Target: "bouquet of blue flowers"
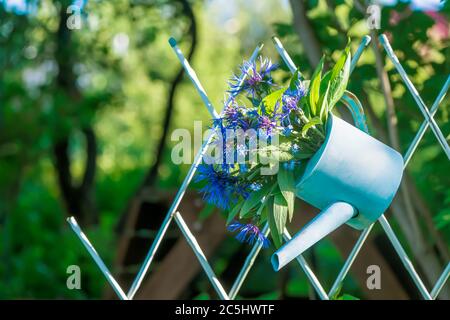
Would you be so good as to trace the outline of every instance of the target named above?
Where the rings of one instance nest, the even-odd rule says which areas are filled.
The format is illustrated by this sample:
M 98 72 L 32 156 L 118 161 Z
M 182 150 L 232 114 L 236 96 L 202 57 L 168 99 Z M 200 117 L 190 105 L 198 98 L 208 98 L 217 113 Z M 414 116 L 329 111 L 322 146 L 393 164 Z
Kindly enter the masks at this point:
M 206 202 L 228 212 L 228 230 L 237 233 L 237 240 L 250 243 L 259 242 L 266 248 L 271 244 L 261 231 L 262 225 L 268 221 L 272 238 L 276 247 L 281 246 L 282 236 L 286 223 L 293 218 L 296 182 L 307 162 L 323 144 L 326 136 L 325 128 L 329 113 L 341 98 L 346 89 L 350 71 L 351 53 L 348 45 L 332 69 L 324 73 L 324 56 L 309 81 L 305 80 L 298 69 L 284 85 L 274 80 L 274 72 L 283 72 L 268 59 L 260 57 L 256 62 L 244 62 L 240 69 L 244 77 L 244 81 L 235 76 L 231 80 L 227 98 L 221 116 L 213 121 L 212 128 L 215 132 L 215 139 L 210 145 L 210 151 L 198 169 L 196 181 L 202 183 L 201 191 Z

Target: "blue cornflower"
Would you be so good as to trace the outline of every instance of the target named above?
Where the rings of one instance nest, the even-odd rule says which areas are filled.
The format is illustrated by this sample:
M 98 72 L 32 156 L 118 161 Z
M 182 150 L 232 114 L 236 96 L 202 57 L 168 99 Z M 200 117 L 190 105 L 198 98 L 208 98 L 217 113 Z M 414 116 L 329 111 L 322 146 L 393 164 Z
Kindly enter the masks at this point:
M 291 125 L 289 125 L 283 128 L 283 132 L 282 132 L 284 136 L 288 136 L 286 137 L 290 136 L 293 130 L 293 126 Z
M 224 210 L 229 209 L 230 205 L 235 204 L 240 196 L 245 198 L 248 197 L 248 186 L 237 178 L 228 174 L 228 173 L 216 170 L 213 165 L 202 164 L 198 166 L 195 182 L 206 181 L 206 185 L 199 190 L 203 195 L 203 199 L 205 199 L 207 203 L 214 205 Z
M 241 223 L 234 220 L 228 227 L 228 231 L 233 232 L 239 232 L 236 237 L 237 240 L 243 243 L 246 242 L 250 244 L 257 242 L 261 243 L 263 248 L 267 248 L 270 246 L 270 242 L 267 237 L 263 234 L 257 226 L 250 223 L 246 224 Z
M 237 123 L 238 120 L 241 115 L 240 112 L 239 107 L 236 103 L 232 102 L 229 103 L 229 104 L 225 106 L 224 111 L 224 117 L 229 124 Z
M 230 87 L 230 93 L 237 94 L 241 92 L 246 91 L 248 95 L 254 98 L 257 93 L 261 90 L 263 86 L 269 87 L 273 85 L 273 81 L 270 73 L 278 68 L 278 64 L 272 64 L 271 60 L 265 58 L 263 59 L 260 55 L 259 64 L 259 71 L 256 62 L 245 61 L 240 68 L 241 73 L 246 75 L 245 79 L 241 84 L 240 77 L 234 75 L 229 83 Z
M 296 80 L 296 85 L 295 89 L 290 89 L 290 88 L 285 91 L 282 98 L 282 107 L 281 120 L 282 120 L 290 115 L 289 114 L 293 111 L 298 110 L 298 103 L 302 97 L 306 95 L 307 91 L 302 81 L 298 80 L 297 82 Z
M 245 108 L 244 108 L 240 106 L 233 100 L 231 100 L 224 108 L 224 110 L 223 114 L 224 114 L 223 118 L 226 123 L 226 127 L 230 129 L 236 129 L 240 128 L 245 130 L 248 129 L 249 125 L 245 115 Z
M 299 100 L 297 96 L 288 94 L 284 94 L 282 101 L 283 103 L 282 112 L 287 115 L 292 111 L 297 110 L 298 106 L 297 105 Z
M 264 130 L 267 135 L 270 136 L 273 132 L 273 131 L 277 126 L 276 121 L 272 120 L 270 117 L 263 115 L 258 118 L 258 122 L 257 125 L 258 129 L 260 129 Z
M 229 172 L 230 168 L 234 166 L 231 164 L 227 163 L 227 139 L 226 128 L 224 124 L 224 118 L 217 118 L 213 120 L 213 124 L 215 128 L 217 128 L 220 132 L 221 133 L 217 135 L 221 138 L 221 142 L 219 139 L 218 143 L 222 146 L 222 170 L 226 172 Z

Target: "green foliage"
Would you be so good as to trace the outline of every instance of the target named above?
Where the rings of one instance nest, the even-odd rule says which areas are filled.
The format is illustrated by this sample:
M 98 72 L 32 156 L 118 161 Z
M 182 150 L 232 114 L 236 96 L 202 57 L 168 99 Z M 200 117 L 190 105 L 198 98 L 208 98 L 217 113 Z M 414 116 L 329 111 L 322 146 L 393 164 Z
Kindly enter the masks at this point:
M 269 205 L 267 220 L 271 226 L 270 231 L 276 247 L 280 246 L 286 223 L 291 221 L 294 213 L 295 195 L 295 183 L 294 172 L 302 165 L 298 160 L 309 159 L 321 147 L 325 138 L 325 125 L 329 113 L 345 92 L 349 77 L 351 54 L 348 45 L 333 68 L 322 77 L 324 65 L 323 56 L 309 83 L 309 88 L 306 80 L 301 79 L 299 67 L 291 77 L 287 86 L 280 85 L 273 79 L 271 64 L 267 58 L 261 58 L 260 63 L 248 62 L 241 69 L 251 64 L 247 72 L 248 79 L 242 81 L 242 87 L 238 87 L 236 83 L 232 84 L 232 90 L 237 93 L 233 98 L 238 101 L 243 96 L 251 100 L 251 105 L 234 103 L 225 105 L 224 116 L 220 125 L 220 130 L 224 128 L 233 129 L 237 139 L 233 138 L 232 145 L 233 150 L 238 150 L 245 155 L 244 164 L 246 171 L 241 172 L 241 164 L 223 170 L 222 163 L 213 163 L 209 169 L 223 179 L 233 181 L 234 186 L 220 186 L 230 193 L 232 198 L 239 199 L 237 205 L 232 206 L 228 213 L 227 224 L 231 223 L 239 214 L 239 219 L 244 219 L 261 228 L 266 219 L 265 205 Z M 260 141 L 246 142 L 242 132 L 249 128 L 240 126 L 240 122 L 261 130 L 267 130 L 266 134 L 273 140 L 268 146 Z M 203 187 L 204 198 L 217 198 L 216 202 L 226 202 L 230 196 L 209 190 Z M 273 184 L 274 178 L 260 170 L 263 164 L 267 164 L 277 171 L 275 173 L 277 182 Z M 216 149 L 218 144 L 230 148 L 230 142 L 220 132 L 217 143 L 212 145 L 210 149 Z M 242 194 L 242 188 L 249 188 L 259 186 L 259 190 L 250 192 L 248 196 Z M 202 178 L 205 184 L 220 184 L 217 180 L 213 181 L 206 177 Z M 255 161 L 250 155 L 256 152 L 259 158 Z M 227 115 L 231 113 L 235 115 L 232 119 Z M 267 129 L 268 121 L 272 127 Z M 256 148 L 252 145 L 256 142 L 258 144 Z M 236 184 L 243 186 L 237 189 Z
M 186 37 L 188 22 L 179 2 L 162 0 L 153 2 L 120 0 L 114 1 L 89 1 L 82 22 L 82 29 L 70 32 L 71 42 L 65 45 L 65 61 L 71 64 L 75 77 L 70 81 L 79 91 L 79 96 L 73 97 L 59 87 L 55 62 L 60 1 L 40 0 L 38 14 L 31 16 L 18 16 L 5 11 L 0 3 L 0 217 L 0 298 L 55 298 L 72 299 L 101 298 L 107 282 L 65 221 L 68 214 L 55 173 L 53 147 L 56 142 L 68 136 L 70 142 L 69 155 L 75 184 L 81 180 L 86 158 L 85 140 L 81 132 L 84 127 L 92 125 L 97 136 L 98 148 L 94 190 L 92 195 L 99 223 L 91 224 L 78 221 L 108 266 L 112 267 L 117 247 L 115 229 L 122 213 L 153 162 L 162 129 L 162 120 L 169 86 L 180 65 L 167 43 L 168 36 L 176 36 L 184 53 L 188 50 L 191 41 Z M 222 25 L 210 20 L 203 3 L 193 2 L 197 19 L 199 49 L 193 59 L 193 65 L 198 71 L 212 101 L 217 105 L 223 97 L 227 78 L 234 67 L 242 61 L 240 50 L 251 51 L 259 40 L 252 37 L 247 47 L 242 46 L 225 33 Z M 193 131 L 193 121 L 211 119 L 188 80 L 184 79 L 175 98 L 175 111 L 171 121 L 171 127 L 183 127 Z M 174 191 L 180 184 L 189 166 L 177 166 L 170 162 L 170 148 L 164 156 L 164 162 L 160 169 L 157 187 Z M 67 265 L 79 264 L 82 274 L 82 291 L 66 289 Z M 113 49 L 114 37 L 120 33 L 128 35 L 129 48 L 125 55 L 117 55 Z M 209 215 L 207 209 L 198 215 Z M 241 23 L 243 33 L 247 24 Z M 265 39 L 271 36 L 265 31 Z
M 278 172 L 277 179 L 279 188 L 287 204 L 288 208 L 289 217 L 289 221 L 291 221 L 293 216 L 294 210 L 294 203 L 295 197 L 294 193 L 295 189 L 295 183 L 294 176 L 292 171 L 287 169 L 282 165 Z
M 444 203 L 446 207 L 437 214 L 434 219 L 436 224 L 437 229 L 443 229 L 446 227 L 450 226 L 450 191 L 448 191 L 446 195 L 446 197 Z
M 309 122 L 306 123 L 303 127 L 301 131 L 302 136 L 307 136 L 309 130 L 314 127 L 319 125 L 323 125 L 323 123 L 320 117 L 318 116 L 314 116 L 316 117 L 311 118 Z
M 307 134 L 308 130 L 313 126 L 326 123 L 328 115 L 339 101 L 342 97 L 346 89 L 349 78 L 351 58 L 350 46 L 348 44 L 343 53 L 334 66 L 333 69 L 327 72 L 322 76 L 324 65 L 325 56 L 322 57 L 311 78 L 308 95 L 307 106 L 305 113 L 312 119 L 307 123 L 302 131 L 302 134 Z
M 276 229 L 275 236 L 278 236 L 277 243 L 281 243 L 284 230 L 288 219 L 288 204 L 286 200 L 279 190 L 274 196 L 273 207 L 272 213 L 273 211 L 273 218 L 275 225 Z
M 276 105 L 280 103 L 283 95 L 286 90 L 287 89 L 284 88 L 274 91 L 265 97 L 262 101 L 265 111 L 269 114 L 273 114 L 273 113 L 275 109 Z
M 264 186 L 259 190 L 251 193 L 249 197 L 245 200 L 241 210 L 240 211 L 240 215 L 241 217 L 245 217 L 248 212 L 262 202 L 262 201 L 264 197 L 265 196 L 270 193 L 273 188 L 272 185 L 268 184 Z
M 274 208 L 275 206 L 274 201 L 274 197 L 272 196 L 268 198 L 267 205 L 268 215 L 267 220 L 269 225 L 271 236 L 273 240 L 275 247 L 277 248 L 281 247 L 282 241 L 282 233 L 280 233 L 278 227 L 279 229 L 278 224 L 282 223 L 282 222 L 276 214 Z M 284 220 L 285 224 L 286 220 Z
M 344 93 L 346 89 L 349 78 L 350 73 L 351 57 L 350 47 L 351 46 L 347 45 L 346 49 L 331 71 L 331 74 L 327 90 L 329 93 L 328 98 L 329 102 L 327 106 L 327 112 L 331 111 L 341 98 Z M 322 116 L 323 121 L 324 120 Z
M 0 299 L 43 298 L 74 299 L 101 298 L 106 285 L 103 276 L 65 222 L 67 213 L 55 173 L 53 145 L 63 137 L 70 136 L 70 150 L 75 183 L 81 179 L 85 156 L 85 142 L 81 132 L 83 127 L 92 125 L 98 137 L 97 170 L 93 195 L 98 213 L 98 224 L 81 225 L 109 267 L 114 261 L 116 242 L 115 226 L 131 196 L 140 184 L 154 158 L 159 136 L 168 87 L 179 66 L 166 41 L 171 35 L 179 39 L 185 53 L 190 43 L 185 37 L 188 25 L 177 1 L 89 1 L 82 29 L 71 32 L 72 42 L 66 47 L 67 59 L 73 66 L 76 85 L 81 94 L 75 99 L 57 85 L 58 70 L 54 68 L 60 1 L 41 0 L 38 14 L 34 16 L 19 16 L 0 10 Z M 198 21 L 198 49 L 193 62 L 213 104 L 219 106 L 231 70 L 249 55 L 259 41 L 266 41 L 265 50 L 275 58 L 276 53 L 268 40 L 274 33 L 280 36 L 287 50 L 306 78 L 310 79 L 316 66 L 310 65 L 305 49 L 292 24 L 290 9 L 275 2 L 251 2 L 239 0 L 232 20 L 217 19 L 223 11 L 216 1 L 209 2 L 193 1 Z M 393 47 L 427 105 L 431 105 L 450 72 L 450 44 L 448 38 L 438 38 L 430 31 L 435 21 L 423 12 L 406 10 L 406 3 L 394 8 L 384 7 L 382 13 L 382 32 L 388 33 Z M 450 243 L 448 161 L 429 129 L 412 159 L 408 170 L 446 243 Z M 353 1 L 309 0 L 308 16 L 324 53 L 333 64 L 340 59 L 339 51 L 347 45 L 347 34 L 352 37 L 351 48 L 355 50 L 362 36 L 366 35 L 365 18 L 353 5 Z M 378 127 L 386 129 L 387 112 L 379 88 L 372 50 L 367 48 L 348 83 L 348 89 L 361 99 L 365 108 L 368 101 L 375 108 L 369 122 L 372 135 L 380 138 Z M 424 119 L 391 64 L 387 63 L 389 80 L 393 89 L 402 152 L 406 149 Z M 240 293 L 241 297 L 280 298 L 279 276 L 269 268 L 270 250 L 261 252 Z M 170 126 L 191 129 L 192 120 L 211 119 L 193 88 L 185 79 L 175 98 L 175 113 Z M 330 242 L 314 248 L 319 257 L 317 274 L 329 288 L 342 264 L 342 258 Z M 220 279 L 232 280 L 224 270 L 236 267 L 236 255 L 243 256 L 243 249 L 235 239 L 227 239 L 211 259 Z M 170 163 L 170 152 L 166 152 L 159 174 L 158 188 L 173 190 L 178 187 L 188 167 Z M 308 295 L 309 283 L 295 265 L 290 271 L 284 296 L 304 298 Z M 216 298 L 206 277 L 200 276 L 192 281 L 188 294 L 199 299 Z M 82 290 L 66 290 L 66 267 L 73 264 L 80 265 L 82 272 Z M 252 209 L 275 229 L 273 216 L 274 196 L 266 198 Z M 446 97 L 434 118 L 445 134 L 450 132 L 450 100 Z M 119 32 L 129 36 L 129 49 L 125 56 L 117 56 L 111 43 Z M 352 296 L 365 297 L 349 274 L 344 291 Z M 402 20 L 395 25 L 390 19 L 399 12 Z M 440 13 L 449 20 L 449 3 Z M 327 83 L 332 74 L 325 72 L 320 82 Z M 301 149 L 307 150 L 310 145 L 298 140 Z M 91 17 L 97 18 L 98 24 L 87 25 Z M 313 124 L 307 124 L 304 134 L 308 134 Z M 198 215 L 209 216 L 207 208 Z M 332 3 L 336 8 L 329 9 L 326 3 Z M 314 127 L 320 118 L 313 118 Z
M 311 78 L 310 86 L 308 94 L 309 98 L 309 114 L 311 117 L 315 117 L 319 114 L 322 107 L 319 103 L 321 98 L 321 92 L 320 90 L 322 77 L 322 73 L 324 65 L 324 61 L 325 57 L 322 57 L 320 61 Z

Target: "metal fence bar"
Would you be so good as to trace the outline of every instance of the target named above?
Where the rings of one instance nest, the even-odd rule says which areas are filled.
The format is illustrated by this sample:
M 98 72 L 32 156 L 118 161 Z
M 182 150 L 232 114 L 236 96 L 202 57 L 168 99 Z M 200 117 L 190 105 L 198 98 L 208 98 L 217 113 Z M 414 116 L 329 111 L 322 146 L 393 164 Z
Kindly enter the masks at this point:
M 234 299 L 242 286 L 261 249 L 261 244 L 257 243 L 253 246 L 228 295 L 210 265 L 196 239 L 177 210 L 179 204 L 185 193 L 186 189 L 193 177 L 197 167 L 201 162 L 214 133 L 211 133 L 201 150 L 197 154 L 191 167 L 177 194 L 140 269 L 127 296 L 123 291 L 78 225 L 74 218 L 69 218 L 68 221 L 72 228 L 88 251 L 117 294 L 122 299 L 132 299 L 146 274 L 173 217 L 186 239 L 196 255 L 209 280 L 221 299 Z M 429 111 L 398 60 L 384 35 L 381 35 L 380 41 L 415 99 L 425 118 L 422 124 L 404 157 L 404 169 L 408 163 L 416 149 L 429 125 L 430 125 L 440 144 L 449 157 L 449 150 L 448 144 L 433 118 L 450 85 L 450 75 L 445 83 L 434 103 Z M 450 262 L 446 267 L 436 283 L 430 294 L 424 284 L 384 215 L 378 220 L 404 265 L 423 297 L 428 300 L 436 298 L 450 276 Z M 337 293 L 340 285 L 346 276 L 373 227 L 373 224 L 362 232 L 339 273 L 328 295 L 303 256 L 299 255 L 296 259 L 305 273 L 308 279 L 321 299 L 328 300 Z M 168 41 L 197 90 L 208 110 L 214 118 L 219 117 L 208 97 L 195 72 L 184 57 L 175 40 L 172 38 Z M 273 41 L 278 52 L 292 73 L 298 70 L 278 38 L 273 37 Z M 370 42 L 370 37 L 366 36 L 362 40 L 351 62 L 351 71 L 353 71 L 364 49 Z M 260 43 L 249 60 L 254 61 L 262 48 Z M 291 237 L 286 229 L 283 235 L 285 241 L 289 241 Z M 266 223 L 262 231 L 267 236 L 270 230 Z M 239 86 L 244 82 L 246 76 L 245 71 L 239 82 Z M 234 96 L 230 95 L 227 104 Z
M 182 232 L 189 245 L 190 245 L 198 259 L 208 278 L 221 299 L 225 300 L 229 300 L 228 294 L 226 292 L 209 264 L 207 259 L 197 241 L 194 235 L 193 235 L 179 212 L 177 211 L 174 216 L 175 220 Z
M 211 142 L 213 135 L 212 133 L 197 154 L 194 160 L 194 164 L 190 168 L 181 186 L 176 195 L 168 212 L 165 217 L 163 222 L 146 256 L 144 261 L 129 290 L 127 295 L 132 300 L 140 286 L 150 266 L 162 240 L 165 235 L 172 220 L 174 214 L 182 200 L 187 188 L 193 177 L 199 164 L 200 164 L 207 149 L 207 145 Z
M 450 275 L 450 263 L 448 263 L 444 271 L 439 278 L 431 292 L 431 295 L 433 299 L 437 298 L 437 297 L 444 286 Z
M 356 126 L 360 129 L 368 133 L 368 129 L 364 112 L 360 104 L 355 103 L 358 99 L 351 92 L 345 91 L 341 101 L 349 110 L 354 120 Z M 281 42 L 277 37 L 273 37 L 272 39 L 277 50 L 281 57 L 288 67 L 293 74 L 297 69 L 293 61 L 283 46 Z M 364 36 L 360 43 L 351 60 L 350 73 L 351 74 L 355 68 L 364 50 L 371 41 L 371 36 Z
M 278 38 L 274 36 L 272 39 L 275 47 L 277 51 L 287 66 L 291 73 L 295 73 L 296 72 L 298 68 L 297 67 L 285 49 L 281 42 Z M 299 74 L 303 79 L 303 77 L 299 69 Z
M 421 280 L 385 217 L 384 215 L 380 217 L 379 221 L 401 259 L 407 270 L 418 287 L 419 290 L 425 299 L 433 299 Z M 330 294 L 335 293 L 336 289 L 345 277 L 351 265 L 355 259 L 372 228 L 373 225 L 363 232 L 358 240 L 331 289 Z M 241 287 L 241 286 L 260 250 L 260 247 L 254 246 L 230 291 L 230 297 L 234 298 Z M 309 280 L 319 295 L 323 299 L 329 299 L 329 298 L 319 281 L 303 257 L 299 256 L 297 260 L 305 272 Z M 274 42 L 277 49 L 281 56 L 292 72 L 296 71 L 295 66 L 278 39 L 274 38 Z M 449 275 L 449 265 L 446 269 L 436 284 L 432 292 L 437 295 L 442 288 Z M 427 117 L 427 112 L 429 116 L 430 114 L 424 105 L 419 104 L 424 115 L 427 121 L 426 125 L 431 123 L 433 130 L 437 136 L 442 133 L 437 126 L 432 124 L 434 120 L 431 116 Z M 371 38 L 367 37 L 362 41 L 352 61 L 352 71 L 355 67 L 357 59 L 355 57 L 359 58 L 364 48 L 369 42 Z M 448 79 L 437 100 L 440 102 L 445 94 L 443 92 L 447 90 L 448 86 Z M 413 95 L 416 100 L 421 98 L 412 86 L 417 96 Z M 414 151 L 413 149 L 405 156 L 411 157 Z M 285 239 L 290 240 L 289 234 L 284 234 Z M 215 287 L 220 296 L 220 287 Z M 419 142 L 421 137 L 414 140 Z M 214 276 L 212 271 L 209 276 Z M 445 151 L 445 145 L 441 145 Z M 440 103 L 435 102 L 436 106 Z M 207 259 L 205 261 L 208 267 Z M 264 231 L 268 232 L 268 228 Z M 425 113 L 422 109 L 425 108 Z M 198 252 L 194 249 L 197 255 Z
M 340 272 L 332 288 L 329 293 L 329 296 L 333 296 L 338 289 L 340 284 L 344 279 L 347 273 L 360 249 L 364 243 L 374 224 L 372 224 L 369 228 L 365 229 L 352 250 L 352 251 Z M 404 156 L 404 164 L 403 169 L 405 169 L 418 144 L 423 136 L 428 124 L 429 123 L 425 120 L 415 138 L 411 144 L 410 147 Z M 433 103 L 432 114 L 435 113 L 447 90 L 450 84 L 450 76 L 446 82 L 446 83 L 437 98 L 434 104 Z M 415 143 L 415 147 L 411 148 Z M 420 134 L 422 137 L 418 138 Z M 421 129 L 423 132 L 421 133 Z
M 215 118 L 219 117 L 214 107 L 208 97 L 205 90 L 201 84 L 194 70 L 190 65 L 188 61 L 184 56 L 177 44 L 176 40 L 172 36 L 169 40 L 170 45 L 177 56 L 185 71 L 193 83 L 199 94 L 203 102 L 207 108 L 210 114 Z
M 292 59 L 285 49 L 280 40 L 276 37 L 272 37 L 273 42 L 276 49 L 279 54 L 285 63 L 288 67 L 291 73 L 295 73 L 297 69 Z M 354 54 L 351 62 L 350 73 L 352 73 L 357 63 L 365 48 L 371 41 L 371 37 L 366 35 L 363 38 Z
M 319 296 L 322 300 L 328 300 L 330 299 L 320 282 L 315 274 L 308 264 L 307 262 L 302 255 L 300 255 L 295 258 L 305 273 L 311 284 Z M 289 232 L 285 229 L 283 236 L 286 242 L 290 240 L 291 238 Z
M 251 251 L 247 257 L 245 262 L 238 275 L 234 282 L 229 294 L 230 298 L 234 299 L 236 296 L 247 276 L 254 263 L 254 262 L 262 247 L 262 245 L 258 242 L 253 245 L 253 246 Z M 297 69 L 295 65 L 277 37 L 272 37 L 274 43 L 276 48 L 280 55 L 286 63 L 291 72 L 294 73 Z M 263 233 L 268 237 L 269 229 L 267 222 L 263 228 Z
M 362 247 L 366 240 L 374 225 L 373 223 L 361 233 L 356 243 L 352 249 L 349 255 L 340 271 L 331 288 L 328 294 L 332 298 L 338 291 L 342 282 L 343 282 Z
M 425 119 L 421 125 L 414 139 L 410 145 L 404 157 L 405 166 L 408 164 L 413 154 L 420 142 L 429 126 L 429 122 Z M 445 97 L 448 90 L 450 86 L 450 77 L 449 75 L 444 85 L 433 104 L 430 111 L 431 116 L 434 116 L 438 109 L 438 108 Z
M 368 45 L 371 41 L 371 37 L 367 35 L 365 36 L 364 36 L 360 44 L 354 54 L 351 63 L 350 70 L 350 74 L 353 72 L 356 66 L 356 65 L 360 58 L 364 50 Z
M 261 247 L 257 242 L 253 247 L 252 250 L 247 258 L 245 263 L 233 285 L 232 289 L 230 291 L 230 298 L 234 299 L 236 295 L 247 275 L 260 251 Z M 293 61 L 285 49 L 280 40 L 276 37 L 272 37 L 273 42 L 279 54 L 288 67 L 291 73 L 294 73 L 298 70 Z M 351 70 L 353 70 L 365 47 L 369 44 L 371 39 L 369 36 L 365 36 L 358 47 L 352 60 L 351 66 Z M 267 235 L 269 231 L 267 223 L 263 229 L 267 229 Z M 300 76 L 302 76 L 299 70 L 299 72 Z
M 403 248 L 396 237 L 386 219 L 383 215 L 379 220 L 406 268 L 415 282 L 424 298 L 431 299 L 430 295 L 406 254 Z M 372 225 L 369 230 L 366 229 L 361 235 L 351 252 L 336 280 L 329 294 L 331 296 L 335 294 L 341 282 L 343 281 L 356 257 L 365 241 L 373 225 Z M 295 66 L 290 65 L 292 60 L 282 46 L 278 39 L 274 38 L 274 42 L 276 43 L 277 49 L 290 70 L 296 70 Z M 360 45 L 352 60 L 351 70 L 355 69 L 357 58 L 361 55 L 364 48 L 370 41 L 370 36 L 368 39 L 364 39 Z M 449 79 L 447 81 L 440 93 L 433 106 L 435 110 L 433 114 L 435 113 L 440 102 L 444 97 L 449 85 Z M 418 99 L 423 102 L 412 84 L 406 76 L 406 73 L 403 71 L 404 81 L 413 88 L 413 95 L 416 100 Z M 405 167 L 412 155 L 415 148 L 405 155 Z M 403 69 L 397 60 L 398 64 L 396 66 L 400 73 Z M 424 113 L 426 120 L 426 124 L 429 125 L 428 119 L 435 120 L 431 117 L 427 117 Z M 389 44 L 385 42 L 385 49 L 387 46 L 390 48 Z M 391 48 L 391 55 L 396 58 Z M 412 143 L 417 143 L 421 140 L 417 137 L 417 141 Z M 446 143 L 440 145 L 445 149 Z M 437 131 L 442 135 L 436 124 Z M 388 49 L 385 50 L 390 54 L 389 53 Z M 425 106 L 426 112 L 428 111 Z
M 232 288 L 230 291 L 230 295 L 231 299 L 234 299 L 242 284 L 246 277 L 256 258 L 256 256 L 259 252 L 261 248 L 258 249 L 256 248 L 257 244 L 256 243 L 250 254 L 247 258 L 245 263 Z M 251 62 L 255 61 L 257 57 L 262 49 L 263 45 L 261 42 L 256 48 L 249 59 Z M 241 87 L 246 78 L 247 74 L 243 73 L 238 83 L 238 87 Z M 180 50 L 177 50 L 177 55 L 182 63 L 186 61 L 183 56 Z M 233 97 L 237 95 L 238 90 L 235 90 L 236 93 L 232 93 L 229 98 L 227 104 Z
M 262 248 L 262 242 L 256 242 L 253 246 L 249 254 L 246 259 L 244 264 L 239 273 L 233 284 L 232 288 L 230 290 L 229 295 L 230 299 L 235 299 L 236 296 L 247 276 L 255 261 L 257 256 Z M 262 233 L 267 237 L 269 233 L 269 227 L 267 222 L 262 229 Z
M 328 296 L 332 296 L 336 293 L 339 288 L 340 283 L 343 281 L 351 267 L 356 257 L 364 243 L 373 226 L 373 224 L 362 232 L 360 236 L 345 262 L 343 267 L 340 272 L 329 293 Z M 278 52 L 284 61 L 288 66 L 291 72 L 295 72 L 297 68 L 296 69 L 295 65 L 279 39 L 275 37 L 273 37 L 274 44 Z M 364 36 L 359 45 L 352 58 L 351 65 L 350 74 L 354 71 L 355 67 L 363 52 L 371 40 L 371 36 Z M 357 115 L 351 107 L 350 109 L 351 113 L 360 129 L 367 132 L 367 126 L 365 122 L 358 118 L 358 113 Z
M 207 140 L 197 154 L 192 165 L 189 170 L 171 206 L 145 259 L 128 293 L 128 297 L 132 299 L 139 288 L 153 260 L 155 254 L 158 249 L 161 242 L 180 203 L 184 195 L 187 188 L 196 172 L 198 166 L 201 162 L 214 135 L 212 131 Z M 219 117 L 215 111 L 214 108 L 193 69 L 177 45 L 175 40 L 172 37 L 169 41 L 173 49 L 185 70 L 202 98 L 202 100 L 210 113 L 216 119 Z M 254 61 L 264 45 L 259 44 L 255 49 L 250 58 L 251 61 Z M 241 86 L 246 76 L 244 73 L 239 82 L 239 86 Z
M 400 63 L 388 41 L 386 36 L 384 34 L 379 37 L 380 42 L 383 46 L 388 56 L 391 60 L 394 65 L 408 88 L 422 113 L 425 118 L 430 125 L 432 130 L 447 156 L 450 160 L 450 148 L 445 138 L 425 104 L 412 83 L 408 77 L 403 67 Z
M 118 283 L 114 278 L 95 249 L 92 245 L 87 237 L 83 232 L 79 226 L 75 218 L 70 216 L 67 220 L 71 227 L 78 237 L 89 253 L 116 293 L 120 299 L 124 300 L 128 300 L 128 298 Z
M 383 214 L 378 220 L 388 237 L 402 262 L 422 295 L 426 300 L 432 300 L 431 296 L 420 277 L 417 273 L 413 265 L 399 241 L 387 220 Z

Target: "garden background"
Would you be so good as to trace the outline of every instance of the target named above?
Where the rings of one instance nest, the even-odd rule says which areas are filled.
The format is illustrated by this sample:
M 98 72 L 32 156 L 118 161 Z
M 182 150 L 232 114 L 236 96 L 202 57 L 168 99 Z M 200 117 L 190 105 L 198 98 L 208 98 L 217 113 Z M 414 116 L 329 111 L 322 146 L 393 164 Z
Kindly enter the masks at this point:
M 335 60 L 351 36 L 353 52 L 364 35 L 372 35 L 373 43 L 367 48 L 350 79 L 349 88 L 362 101 L 372 135 L 405 153 L 423 119 L 413 99 L 377 41 L 377 35 L 384 32 L 426 104 L 431 105 L 450 73 L 450 6 L 447 2 L 439 11 L 432 10 L 434 1 L 390 2 L 381 11 L 381 30 L 369 30 L 366 21 L 366 2 L 354 0 L 269 0 L 152 0 L 75 1 L 59 0 L 0 0 L 0 299 L 40 298 L 86 299 L 115 297 L 102 275 L 65 221 L 68 216 L 74 215 L 124 289 L 130 285 L 189 167 L 172 164 L 170 134 L 175 127 L 192 130 L 195 119 L 208 125 L 210 117 L 167 42 L 170 35 L 175 37 L 193 65 L 216 108 L 221 108 L 227 81 L 259 42 L 265 42 L 264 53 L 286 69 L 271 43 L 271 37 L 276 34 L 308 79 L 323 53 Z M 450 228 L 450 163 L 429 129 L 413 157 L 403 181 L 405 191 L 397 196 L 387 216 L 427 286 L 432 287 L 449 260 Z M 350 271 L 339 296 L 367 299 L 399 299 L 418 298 L 418 292 L 383 232 L 376 226 Z M 137 297 L 142 299 L 217 298 L 195 257 L 176 227 L 171 228 Z M 198 238 L 214 269 L 226 288 L 230 287 L 250 249 L 226 234 L 223 217 L 204 204 L 193 186 L 183 200 L 180 210 Z M 293 264 L 276 274 L 268 262 L 273 249 L 266 249 L 258 258 L 238 297 L 272 299 L 317 299 L 299 265 Z M 306 257 L 326 287 L 330 287 L 360 233 L 344 226 L 307 252 Z M 290 233 L 297 230 L 318 211 L 299 202 Z M 367 267 L 373 264 L 381 266 L 382 283 L 381 290 L 369 290 L 366 285 Z M 449 141 L 449 101 L 447 97 L 434 117 Z M 79 265 L 81 270 L 81 290 L 69 290 L 66 285 L 69 265 Z M 69 29 L 66 25 L 72 14 L 66 9 L 74 4 L 81 8 L 81 28 Z M 450 287 L 448 283 L 439 297 L 450 298 Z

